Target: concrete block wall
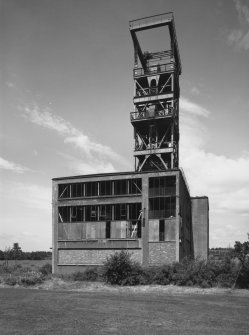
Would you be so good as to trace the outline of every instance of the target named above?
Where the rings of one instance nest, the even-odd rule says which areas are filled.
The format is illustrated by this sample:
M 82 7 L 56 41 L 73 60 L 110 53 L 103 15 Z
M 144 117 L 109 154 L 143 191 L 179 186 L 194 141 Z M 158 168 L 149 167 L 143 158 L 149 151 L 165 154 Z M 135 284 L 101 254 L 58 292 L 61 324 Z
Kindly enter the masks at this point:
M 73 265 L 71 266 L 78 265 L 103 265 L 107 258 L 108 257 L 116 252 L 120 252 L 120 250 L 114 250 L 116 249 L 108 250 L 95 249 L 91 250 L 70 250 L 66 249 L 64 250 L 59 250 L 58 253 L 58 265 Z M 127 250 L 131 255 L 131 259 L 134 261 L 139 262 L 141 265 L 142 259 L 142 254 L 141 249 L 136 249 L 131 251 Z
M 201 197 L 191 197 L 192 211 L 192 225 L 193 241 L 194 257 L 199 257 L 203 259 L 208 259 L 209 241 L 209 206 L 208 197 L 205 196 Z
M 171 241 L 173 242 L 149 242 L 149 265 L 162 265 L 167 263 L 171 263 L 176 261 L 176 245 L 175 241 Z

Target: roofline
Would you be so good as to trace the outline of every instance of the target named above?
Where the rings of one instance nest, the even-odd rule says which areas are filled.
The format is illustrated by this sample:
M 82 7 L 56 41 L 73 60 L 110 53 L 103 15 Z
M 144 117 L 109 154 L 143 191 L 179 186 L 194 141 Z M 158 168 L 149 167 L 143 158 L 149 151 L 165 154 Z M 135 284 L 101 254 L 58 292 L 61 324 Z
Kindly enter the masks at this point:
M 143 174 L 154 173 L 159 172 L 157 173 L 164 172 L 171 172 L 178 171 L 182 172 L 181 169 L 177 168 L 175 169 L 171 169 L 159 171 L 141 171 L 139 172 L 135 171 L 117 172 L 106 173 L 94 174 L 80 175 L 72 176 L 60 177 L 52 178 L 52 181 L 63 180 L 70 179 L 89 178 L 106 176 L 110 176 L 125 175 L 138 175 Z

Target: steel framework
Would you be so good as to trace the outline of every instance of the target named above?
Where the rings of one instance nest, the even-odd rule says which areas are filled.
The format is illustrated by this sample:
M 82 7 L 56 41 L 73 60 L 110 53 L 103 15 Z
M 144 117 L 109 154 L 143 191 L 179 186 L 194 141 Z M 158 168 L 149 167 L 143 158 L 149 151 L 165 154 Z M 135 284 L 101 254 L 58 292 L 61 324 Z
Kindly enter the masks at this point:
M 134 136 L 135 146 L 134 150 L 135 166 L 135 171 L 143 171 L 164 170 L 178 168 L 179 162 L 179 76 L 181 73 L 181 64 L 175 30 L 173 13 L 167 13 L 135 20 L 129 22 L 130 30 L 134 46 L 134 68 L 133 72 L 134 84 L 134 111 L 130 113 L 131 122 L 134 128 Z M 167 25 L 170 39 L 170 50 L 150 52 L 142 50 L 136 33 L 144 30 L 155 29 Z

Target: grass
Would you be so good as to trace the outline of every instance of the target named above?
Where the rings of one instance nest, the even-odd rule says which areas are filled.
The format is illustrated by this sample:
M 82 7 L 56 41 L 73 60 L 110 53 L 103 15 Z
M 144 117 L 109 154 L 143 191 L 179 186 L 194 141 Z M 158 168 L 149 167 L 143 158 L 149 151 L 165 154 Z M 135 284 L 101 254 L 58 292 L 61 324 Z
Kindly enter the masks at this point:
M 179 295 L 150 292 L 130 292 L 129 290 L 116 292 L 82 292 L 41 290 L 20 288 L 16 289 L 5 288 L 0 290 L 1 311 L 0 318 L 1 335 L 14 334 L 18 335 L 23 334 L 27 335 L 40 334 L 52 335 L 75 334 L 130 334 L 138 335 L 145 334 L 213 334 L 248 334 L 249 322 L 249 301 L 248 296 L 238 296 L 231 294 L 208 295 L 184 294 Z
M 23 267 L 31 267 L 32 269 L 36 269 L 42 266 L 47 263 L 50 263 L 50 265 L 52 261 L 49 259 L 45 260 L 13 260 L 9 260 L 8 263 L 9 266 L 20 265 Z M 4 261 L 0 261 L 0 266 L 4 265 Z

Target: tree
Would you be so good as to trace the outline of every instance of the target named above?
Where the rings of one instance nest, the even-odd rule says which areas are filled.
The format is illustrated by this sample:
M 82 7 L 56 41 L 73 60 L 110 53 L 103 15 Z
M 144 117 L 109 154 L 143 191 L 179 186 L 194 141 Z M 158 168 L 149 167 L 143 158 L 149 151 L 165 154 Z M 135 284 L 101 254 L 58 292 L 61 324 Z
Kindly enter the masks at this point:
M 14 243 L 12 248 L 11 251 L 12 254 L 15 261 L 18 259 L 21 259 L 22 257 L 22 253 L 23 255 L 21 248 L 18 243 Z
M 234 256 L 238 258 L 241 264 L 233 287 L 235 287 L 242 270 L 246 268 L 246 265 L 249 259 L 249 234 L 247 234 L 248 236 L 248 241 L 242 243 L 238 241 L 235 242 L 234 249 Z

